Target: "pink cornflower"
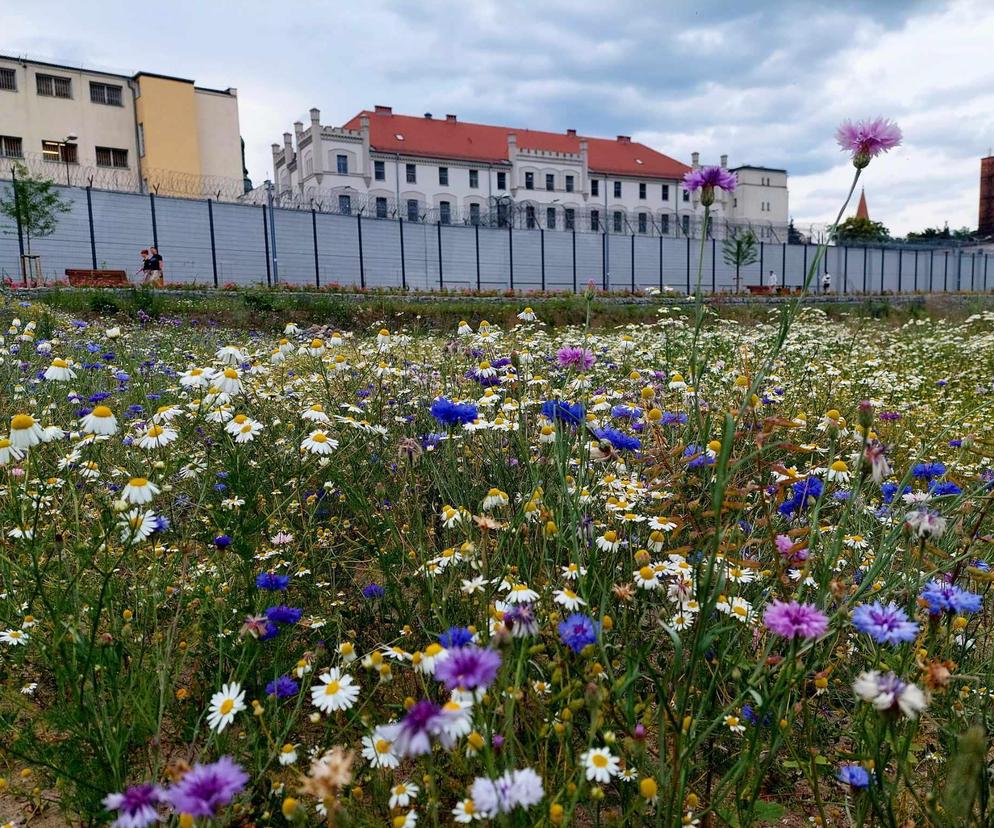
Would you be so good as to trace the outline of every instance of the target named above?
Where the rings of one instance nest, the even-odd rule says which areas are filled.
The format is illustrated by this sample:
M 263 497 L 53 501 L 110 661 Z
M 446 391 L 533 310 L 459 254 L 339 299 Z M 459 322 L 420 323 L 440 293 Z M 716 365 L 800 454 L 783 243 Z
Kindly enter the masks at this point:
M 852 153 L 854 166 L 861 169 L 867 166 L 872 158 L 901 144 L 902 132 L 894 121 L 879 116 L 875 118 L 854 122 L 848 119 L 842 122 L 836 132 L 836 139 L 842 149 Z
M 767 608 L 764 614 L 764 625 L 774 633 L 787 639 L 802 638 L 815 638 L 823 634 L 828 629 L 828 619 L 816 606 L 792 601 L 788 603 L 774 600 Z
M 558 362 L 560 366 L 567 368 L 574 368 L 578 370 L 587 370 L 592 367 L 595 361 L 594 354 L 588 349 L 572 346 L 568 346 L 560 349 L 557 353 Z
M 690 193 L 701 189 L 701 205 L 708 206 L 714 203 L 714 191 L 716 187 L 727 192 L 733 192 L 737 185 L 737 178 L 735 174 L 719 166 L 713 166 L 691 170 L 684 175 L 683 188 Z

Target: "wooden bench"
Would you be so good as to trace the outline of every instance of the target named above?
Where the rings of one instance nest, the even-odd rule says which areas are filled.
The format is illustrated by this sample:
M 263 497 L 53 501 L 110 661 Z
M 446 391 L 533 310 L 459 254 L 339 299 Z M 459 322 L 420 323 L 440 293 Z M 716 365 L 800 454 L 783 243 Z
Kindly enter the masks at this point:
M 122 270 L 65 269 L 65 273 L 71 287 L 128 287 L 130 284 L 128 280 L 126 271 Z

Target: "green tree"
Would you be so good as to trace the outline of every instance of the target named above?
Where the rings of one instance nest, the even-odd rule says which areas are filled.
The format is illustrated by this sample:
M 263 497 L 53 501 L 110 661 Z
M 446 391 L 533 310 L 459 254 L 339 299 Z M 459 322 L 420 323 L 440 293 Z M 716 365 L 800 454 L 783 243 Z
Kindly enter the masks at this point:
M 859 217 L 853 216 L 838 225 L 835 236 L 836 240 L 842 242 L 857 241 L 870 242 L 887 240 L 891 238 L 890 232 L 882 223 Z
M 740 272 L 742 267 L 758 262 L 757 241 L 755 236 L 751 230 L 744 231 L 732 230 L 722 243 L 724 263 L 735 267 L 735 288 L 737 293 L 740 289 Z
M 26 252 L 30 255 L 32 239 L 42 238 L 51 235 L 57 227 L 60 214 L 67 212 L 71 209 L 71 203 L 63 199 L 54 188 L 53 182 L 32 176 L 23 165 L 18 164 L 12 169 L 16 175 L 16 191 L 13 183 L 0 194 L 0 213 L 9 218 L 15 225 L 19 223 L 26 238 Z

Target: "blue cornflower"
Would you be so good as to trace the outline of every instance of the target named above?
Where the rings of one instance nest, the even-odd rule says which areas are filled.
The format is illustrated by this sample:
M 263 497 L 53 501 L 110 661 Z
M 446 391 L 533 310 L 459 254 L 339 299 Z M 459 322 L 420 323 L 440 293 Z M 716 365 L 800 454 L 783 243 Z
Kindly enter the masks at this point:
M 662 425 L 676 425 L 688 423 L 688 415 L 683 412 L 674 413 L 672 412 L 663 412 L 662 417 L 660 421 Z
M 795 482 L 791 488 L 794 495 L 779 506 L 778 511 L 785 516 L 789 516 L 796 512 L 802 512 L 810 505 L 810 501 L 819 499 L 823 491 L 823 484 L 820 478 L 810 477 L 803 480 Z
M 950 481 L 934 481 L 929 485 L 929 490 L 932 495 L 937 497 L 941 496 L 956 495 L 960 494 L 963 490 L 957 485 Z
M 214 538 L 214 543 L 217 548 L 222 549 L 228 547 L 232 542 L 232 538 L 226 534 L 222 534 Z
M 905 611 L 893 602 L 885 605 L 877 601 L 872 604 L 862 605 L 856 608 L 853 613 L 852 622 L 858 631 L 869 634 L 875 642 L 893 645 L 914 641 L 917 637 L 919 626 L 916 622 L 909 619 Z
M 302 616 L 302 610 L 284 605 L 276 605 L 266 609 L 265 614 L 268 620 L 275 624 L 282 624 L 291 625 L 299 622 Z
M 932 463 L 920 463 L 915 465 L 912 469 L 912 474 L 917 477 L 927 480 L 940 477 L 946 473 L 946 467 L 940 462 Z
M 559 420 L 571 425 L 578 425 L 585 417 L 585 411 L 583 405 L 579 403 L 572 403 L 563 401 L 549 400 L 544 403 L 542 407 L 541 412 L 548 420 Z
M 445 649 L 461 647 L 473 642 L 473 635 L 467 628 L 463 627 L 453 626 L 439 636 L 439 642 Z
M 290 580 L 289 576 L 281 575 L 270 572 L 258 573 L 255 583 L 258 588 L 269 591 L 283 591 L 287 589 Z
M 852 764 L 840 766 L 837 777 L 840 781 L 851 786 L 851 787 L 860 789 L 868 787 L 870 780 L 870 776 L 868 771 L 860 765 Z
M 974 613 L 979 611 L 982 605 L 982 597 L 954 585 L 935 580 L 932 580 L 919 596 L 928 603 L 930 614 L 938 615 L 944 612 L 961 614 L 965 615 Z
M 899 487 L 896 483 L 889 482 L 883 484 L 881 487 L 882 499 L 883 503 L 888 504 L 892 502 L 897 495 Z M 904 486 L 900 493 L 902 495 L 911 491 L 910 486 Z
M 596 642 L 601 625 L 583 613 L 574 613 L 567 618 L 558 625 L 558 630 L 561 640 L 575 652 L 579 653 L 587 646 Z
M 622 404 L 612 406 L 611 413 L 611 417 L 622 419 L 637 419 L 641 417 L 643 413 L 642 409 Z
M 431 404 L 430 412 L 435 419 L 448 426 L 471 423 L 478 418 L 478 410 L 475 405 L 468 403 L 457 403 L 444 397 L 440 397 Z
M 696 444 L 690 444 L 684 449 L 683 456 L 686 458 L 693 458 L 688 462 L 687 467 L 691 469 L 715 463 L 714 457 L 707 453 L 706 449 Z
M 375 599 L 382 598 L 385 594 L 384 588 L 374 582 L 365 587 L 362 591 L 363 597 L 367 599 Z
M 622 450 L 637 450 L 641 448 L 641 441 L 637 438 L 623 433 L 613 428 L 606 427 L 593 430 L 594 435 L 601 440 L 607 440 L 615 449 Z
M 273 696 L 277 699 L 282 699 L 294 696 L 299 692 L 299 684 L 288 675 L 283 675 L 277 679 L 268 683 L 265 689 L 267 695 Z

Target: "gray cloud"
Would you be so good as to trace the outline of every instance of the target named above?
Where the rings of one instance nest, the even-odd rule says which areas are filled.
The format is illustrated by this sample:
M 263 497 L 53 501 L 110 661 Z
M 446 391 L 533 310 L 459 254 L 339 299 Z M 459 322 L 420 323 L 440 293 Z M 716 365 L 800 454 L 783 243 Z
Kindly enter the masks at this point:
M 987 56 L 994 31 L 994 10 L 981 0 L 944 2 L 796 2 L 788 4 L 728 0 L 651 6 L 636 0 L 460 1 L 329 3 L 281 7 L 255 0 L 240 3 L 148 2 L 136 16 L 134 4 L 106 0 L 98 17 L 77 4 L 56 0 L 41 12 L 7 11 L 5 47 L 40 57 L 132 71 L 138 68 L 196 78 L 202 85 L 238 87 L 250 172 L 258 182 L 269 174 L 269 145 L 311 106 L 321 107 L 324 123 L 342 123 L 359 110 L 381 102 L 408 114 L 456 112 L 463 119 L 610 136 L 623 132 L 684 160 L 697 149 L 710 161 L 727 152 L 733 161 L 785 167 L 791 172 L 792 212 L 800 222 L 824 222 L 832 218 L 852 172 L 831 137 L 840 118 L 882 114 L 898 118 L 906 133 L 906 146 L 870 166 L 866 179 L 872 214 L 899 232 L 948 220 L 954 225 L 976 223 L 977 158 L 994 139 L 994 65 Z

